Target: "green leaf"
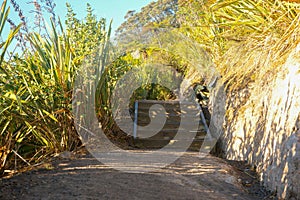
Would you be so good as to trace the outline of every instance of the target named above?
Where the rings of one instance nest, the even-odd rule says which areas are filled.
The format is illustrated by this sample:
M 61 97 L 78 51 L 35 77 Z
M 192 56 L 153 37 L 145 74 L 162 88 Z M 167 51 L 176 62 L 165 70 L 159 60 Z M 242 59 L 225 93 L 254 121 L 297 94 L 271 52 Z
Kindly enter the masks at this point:
M 43 114 L 44 113 L 49 117 L 55 121 L 58 122 L 58 121 L 55 117 L 55 116 L 45 110 L 42 110 Z

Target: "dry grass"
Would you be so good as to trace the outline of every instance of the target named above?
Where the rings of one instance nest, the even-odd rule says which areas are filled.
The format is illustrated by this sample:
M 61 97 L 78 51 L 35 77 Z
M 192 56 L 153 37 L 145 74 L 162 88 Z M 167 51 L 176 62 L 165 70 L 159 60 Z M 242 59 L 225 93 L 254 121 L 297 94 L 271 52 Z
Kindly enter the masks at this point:
M 285 62 L 289 54 L 300 42 L 300 37 L 299 16 L 294 21 L 283 35 L 279 37 L 276 33 L 272 35 L 264 35 L 254 36 L 241 43 L 230 48 L 219 61 L 221 61 L 218 65 L 218 69 L 219 69 L 230 90 L 238 90 L 238 88 L 243 88 L 252 82 L 258 81 L 269 81 L 273 74 L 281 70 L 281 67 Z
M 280 69 L 280 64 L 284 63 L 288 54 L 299 42 L 299 32 L 300 4 L 293 1 L 287 1 L 271 0 L 267 1 L 259 0 L 218 0 L 214 1 L 205 0 L 201 1 L 180 1 L 181 8 L 180 9 L 179 20 L 183 21 L 181 31 L 200 44 L 211 56 L 214 64 L 226 83 L 228 89 L 232 90 L 239 90 L 246 87 L 252 82 L 263 79 L 266 80 Z

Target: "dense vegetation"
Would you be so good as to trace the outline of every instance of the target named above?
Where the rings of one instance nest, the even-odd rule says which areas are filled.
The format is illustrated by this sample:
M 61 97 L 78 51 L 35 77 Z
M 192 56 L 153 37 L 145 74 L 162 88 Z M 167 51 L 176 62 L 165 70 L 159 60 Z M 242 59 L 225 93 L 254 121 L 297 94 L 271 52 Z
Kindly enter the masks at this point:
M 16 36 L 20 41 L 19 45 L 22 45 L 23 55 L 16 53 L 7 60 L 1 60 L 0 89 L 0 125 L 1 129 L 0 146 L 0 152 L 1 174 L 5 168 L 13 169 L 18 166 L 12 165 L 31 165 L 39 163 L 49 156 L 61 151 L 75 149 L 81 143 L 76 132 L 71 111 L 72 93 L 74 81 L 78 68 L 86 55 L 101 45 L 106 45 L 107 38 L 109 38 L 110 26 L 107 31 L 105 19 L 98 20 L 93 14 L 90 6 L 87 7 L 87 17 L 83 20 L 78 20 L 68 4 L 68 12 L 67 19 L 64 26 L 59 19 L 56 22 L 52 17 L 50 30 L 45 29 L 40 31 L 27 32 L 28 28 L 20 30 L 20 26 L 25 27 L 24 23 L 18 26 L 12 30 L 9 36 L 1 46 L 2 54 L 2 59 L 5 58 L 5 52 L 12 38 Z M 6 8 L 6 0 L 2 5 L 1 20 L 2 30 L 8 16 L 9 9 Z M 44 20 L 40 15 L 38 20 Z
M 239 63 L 243 60 L 254 63 L 258 52 L 263 52 L 265 56 L 270 55 L 279 62 L 288 51 L 299 42 L 299 4 L 293 2 L 274 0 L 267 1 L 255 0 L 220 0 L 216 1 L 206 0 L 201 1 L 187 0 L 162 0 L 150 3 L 139 12 L 130 11 L 126 16 L 126 20 L 117 31 L 115 44 L 109 42 L 111 31 L 110 25 L 103 18 L 99 19 L 92 13 L 92 9 L 88 4 L 86 18 L 82 20 L 77 18 L 70 5 L 67 5 L 67 12 L 66 21 L 62 22 L 55 14 L 53 1 L 35 1 L 36 27 L 30 28 L 16 2 L 12 1 L 14 9 L 19 13 L 21 23 L 17 25 L 8 18 L 9 11 L 4 0 L 1 8 L 0 23 L 0 33 L 2 38 L 5 24 L 11 23 L 11 32 L 0 44 L 0 174 L 3 174 L 5 169 L 17 169 L 21 166 L 27 165 L 31 166 L 58 152 L 66 150 L 73 150 L 81 144 L 75 129 L 72 113 L 72 96 L 74 81 L 78 71 L 84 62 L 95 66 L 94 70 L 103 73 L 97 88 L 97 102 L 98 116 L 107 131 L 114 131 L 114 127 L 109 106 L 111 92 L 117 79 L 134 67 L 145 67 L 148 61 L 154 59 L 163 66 L 171 66 L 195 83 L 207 83 L 211 77 L 219 72 L 227 82 L 227 86 L 232 90 L 262 77 L 256 77 L 257 65 L 245 68 L 239 68 Z M 168 90 L 156 85 L 145 85 L 134 93 L 133 98 L 170 99 L 175 98 Z M 45 20 L 42 14 L 41 7 L 45 8 L 51 15 L 50 30 L 45 28 Z M 6 52 L 14 37 L 17 41 L 16 48 L 22 51 Z M 235 66 L 224 62 L 224 58 L 232 57 L 232 62 Z M 263 69 L 268 73 L 274 73 L 275 67 L 270 65 L 269 69 Z M 132 56 L 134 51 L 138 51 L 142 56 L 136 58 Z M 97 61 L 91 58 L 94 53 L 101 55 Z M 268 55 L 271 51 L 276 53 Z

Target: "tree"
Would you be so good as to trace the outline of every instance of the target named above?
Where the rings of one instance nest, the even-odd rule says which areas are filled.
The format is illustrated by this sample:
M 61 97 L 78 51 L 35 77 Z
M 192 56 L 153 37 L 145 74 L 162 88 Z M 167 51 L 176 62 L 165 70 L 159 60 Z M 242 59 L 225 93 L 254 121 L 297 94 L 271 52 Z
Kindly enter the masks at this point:
M 67 34 L 70 38 L 70 42 L 74 49 L 78 59 L 82 60 L 86 56 L 91 54 L 98 50 L 98 49 L 106 38 L 110 36 L 110 31 L 111 29 L 110 26 L 107 32 L 106 28 L 106 20 L 103 18 L 97 19 L 97 17 L 93 14 L 93 10 L 90 4 L 87 4 L 87 15 L 84 20 L 80 20 L 76 18 L 76 15 L 73 10 L 70 4 L 66 3 L 67 8 L 66 25 Z
M 176 14 L 178 10 L 178 0 L 160 0 L 156 2 L 153 2 L 142 8 L 140 12 L 130 11 L 126 14 L 125 19 L 128 19 L 116 30 L 116 40 L 119 48 L 123 51 L 134 48 L 143 47 L 143 45 L 147 44 L 151 38 L 155 37 L 160 32 L 168 28 L 180 27 L 176 17 Z

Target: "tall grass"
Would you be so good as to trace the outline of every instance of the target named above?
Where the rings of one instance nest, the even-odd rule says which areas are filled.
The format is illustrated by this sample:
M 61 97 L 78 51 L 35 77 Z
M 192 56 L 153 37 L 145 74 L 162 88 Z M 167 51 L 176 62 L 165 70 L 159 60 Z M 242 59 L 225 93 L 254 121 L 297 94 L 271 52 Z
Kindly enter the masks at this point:
M 215 1 L 205 1 L 201 2 L 191 1 L 182 1 L 179 18 L 184 18 L 182 26 L 182 31 L 189 34 L 192 38 L 202 44 L 202 45 L 214 58 L 215 63 L 231 46 L 246 40 L 250 37 L 255 39 L 258 41 L 263 41 L 266 36 L 280 37 L 284 35 L 286 31 L 295 28 L 295 21 L 299 15 L 300 4 L 277 0 L 264 1 L 260 0 L 219 0 Z
M 51 26 L 47 33 L 48 37 L 35 32 L 31 32 L 26 35 L 26 39 L 30 44 L 31 49 L 26 49 L 26 53 L 24 57 L 19 57 L 16 53 L 11 60 L 7 62 L 1 59 L 0 85 L 0 175 L 5 172 L 13 170 L 26 165 L 31 166 L 39 163 L 51 155 L 66 150 L 73 150 L 80 145 L 81 142 L 76 132 L 72 112 L 72 94 L 74 81 L 85 55 L 83 55 L 75 51 L 75 42 L 72 40 L 73 36 L 70 32 L 64 32 L 62 23 L 58 20 L 58 26 L 51 20 Z M 2 55 L 11 41 L 14 34 L 16 34 L 20 26 L 13 30 L 9 37 L 3 45 Z M 5 23 L 5 18 L 9 12 L 2 6 L 0 23 Z M 106 33 L 105 27 L 99 30 L 99 34 L 108 39 L 111 27 Z
M 297 41 L 297 31 L 299 30 L 300 8 L 300 4 L 292 1 L 270 0 L 271 1 L 253 0 L 218 0 L 216 1 L 203 1 L 202 3 L 194 1 L 183 1 L 182 3 L 180 16 L 185 18 L 181 31 L 200 43 L 211 55 L 214 63 L 220 73 L 226 81 L 227 85 L 233 88 L 243 87 L 259 78 L 256 74 L 257 69 L 275 73 L 276 69 L 274 64 L 267 69 L 261 69 L 258 60 L 276 60 L 281 63 L 284 59 L 284 55 L 296 45 Z M 244 65 L 243 62 L 256 63 L 252 65 Z M 268 57 L 273 54 L 272 58 Z
M 46 155 L 58 152 L 67 149 L 72 149 L 77 145 L 78 141 L 75 130 L 72 126 L 72 116 L 70 112 L 70 107 L 72 84 L 75 75 L 76 67 L 72 62 L 73 54 L 68 40 L 63 33 L 60 37 L 53 25 L 52 28 L 52 37 L 48 39 L 42 38 L 39 34 L 35 33 L 28 35 L 28 39 L 31 43 L 34 50 L 28 54 L 27 58 L 16 58 L 6 65 L 7 71 L 7 75 L 5 82 L 1 89 L 1 113 L 0 117 L 1 137 L 5 138 L 2 142 L 1 146 L 6 149 L 7 155 L 3 162 L 10 160 L 14 157 L 12 152 L 24 161 L 28 164 L 38 162 Z
M 4 60 L 5 55 L 8 47 L 19 30 L 21 25 L 17 26 L 17 27 L 10 31 L 8 38 L 3 41 L 1 41 L 0 46 L 1 51 L 0 58 L 0 98 L 0 115 L 4 115 L 5 109 L 9 109 L 9 107 L 3 106 L 5 102 L 4 97 L 10 98 L 14 98 L 16 97 L 9 93 L 6 94 L 4 92 L 2 88 L 11 86 L 6 84 L 9 78 L 8 65 Z M 11 148 L 12 134 L 4 134 L 5 130 L 9 125 L 9 120 L 7 120 L 0 118 L 0 127 L 2 127 L 0 133 L 0 175 L 3 171 L 4 167 L 6 163 L 7 157 L 11 152 Z M 1 6 L 0 21 L 0 33 L 1 39 L 3 33 L 4 27 L 6 23 L 10 9 L 6 8 L 7 2 L 8 1 L 4 0 Z

